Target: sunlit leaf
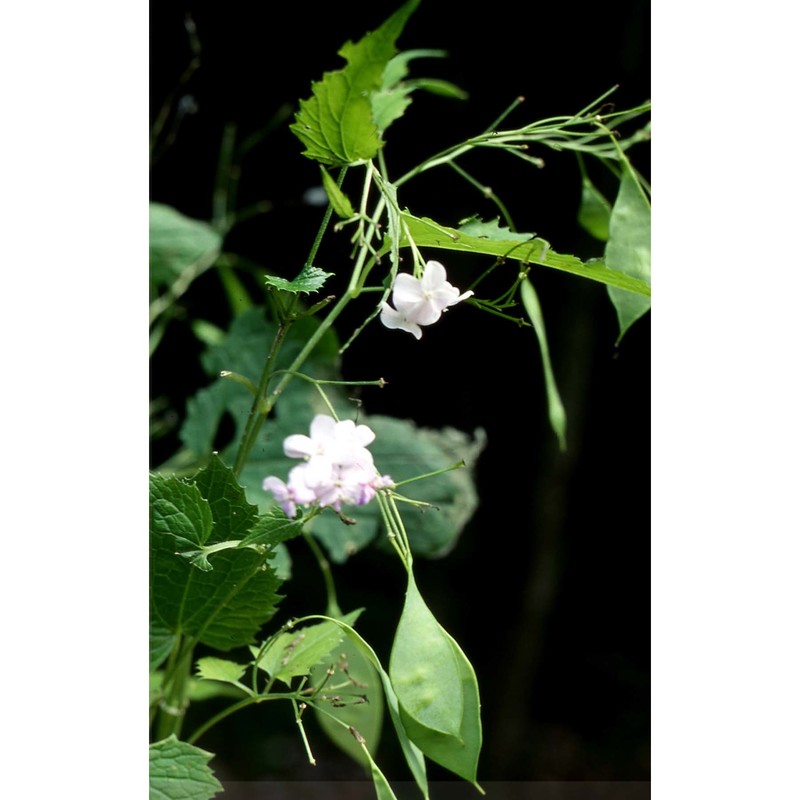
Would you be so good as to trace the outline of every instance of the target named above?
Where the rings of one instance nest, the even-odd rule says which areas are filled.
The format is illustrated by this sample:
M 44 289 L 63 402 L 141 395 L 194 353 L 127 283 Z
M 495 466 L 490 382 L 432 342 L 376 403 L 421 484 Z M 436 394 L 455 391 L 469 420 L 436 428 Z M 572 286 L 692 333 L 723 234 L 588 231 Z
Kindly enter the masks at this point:
M 340 627 L 330 622 L 321 622 L 284 632 L 275 638 L 264 652 L 260 652 L 258 647 L 250 647 L 254 657 L 258 656 L 257 667 L 267 672 L 270 676 L 289 685 L 294 677 L 308 675 L 313 667 L 328 657 L 344 638 L 344 633 Z M 343 617 L 343 622 L 352 626 L 362 611 L 357 610 Z
M 650 287 L 646 282 L 621 271 L 609 268 L 600 260 L 583 262 L 576 257 L 555 252 L 545 240 L 531 235 L 524 239 L 525 234 L 513 233 L 503 240 L 475 235 L 473 226 L 466 231 L 447 227 L 427 218 L 419 218 L 405 213 L 401 216 L 408 227 L 409 234 L 418 247 L 467 252 L 492 256 L 550 268 L 622 289 L 646 297 L 650 297 Z M 408 236 L 404 236 L 400 247 L 409 246 Z M 390 244 L 386 243 L 381 252 L 388 252 Z
M 376 30 L 367 34 L 358 43 L 348 42 L 338 52 L 348 63 L 341 70 L 325 73 L 322 80 L 312 84 L 312 97 L 300 101 L 294 124 L 289 127 L 307 148 L 303 154 L 326 165 L 341 166 L 355 164 L 374 158 L 383 144 L 379 130 L 372 117 L 371 94 L 380 88 L 386 66 L 396 52 L 395 43 L 407 20 L 418 4 L 420 0 L 409 0 Z
M 209 656 L 199 659 L 196 665 L 197 675 L 204 680 L 211 680 L 234 684 L 238 682 L 244 674 L 246 669 L 245 665 L 242 665 L 232 661 Z

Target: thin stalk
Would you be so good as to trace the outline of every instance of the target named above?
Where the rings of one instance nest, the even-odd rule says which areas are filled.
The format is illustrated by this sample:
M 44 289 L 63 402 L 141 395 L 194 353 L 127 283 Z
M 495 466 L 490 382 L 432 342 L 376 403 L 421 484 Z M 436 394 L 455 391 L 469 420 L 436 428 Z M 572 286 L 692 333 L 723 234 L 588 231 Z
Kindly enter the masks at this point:
M 254 445 L 262 425 L 274 403 L 274 398 L 271 402 L 266 399 L 268 386 L 276 359 L 283 341 L 291 324 L 291 316 L 298 300 L 295 294 L 289 305 L 287 318 L 280 324 L 260 377 L 256 394 L 251 407 L 233 468 L 234 475 L 238 478 Z M 306 345 L 301 352 L 302 359 L 298 355 L 289 370 L 296 372 L 321 337 L 320 330 L 326 330 L 345 305 L 340 301 Z M 330 221 L 333 211 L 331 204 L 328 205 L 305 264 L 312 265 Z M 346 171 L 344 167 L 339 174 L 338 185 L 341 186 Z M 281 383 L 281 390 L 292 376 L 286 375 Z M 312 348 L 307 346 L 313 342 Z
M 317 560 L 325 585 L 327 596 L 327 615 L 334 617 L 342 617 L 342 612 L 339 606 L 331 569 L 330 563 L 324 555 L 318 544 L 311 534 L 304 530 L 303 537 Z

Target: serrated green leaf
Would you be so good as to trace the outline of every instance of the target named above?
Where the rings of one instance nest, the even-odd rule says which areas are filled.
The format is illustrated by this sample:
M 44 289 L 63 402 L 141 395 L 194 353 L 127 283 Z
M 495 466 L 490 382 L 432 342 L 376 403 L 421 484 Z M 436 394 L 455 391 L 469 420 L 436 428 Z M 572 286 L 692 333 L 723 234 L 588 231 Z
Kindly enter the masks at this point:
M 320 166 L 323 185 L 327 196 L 335 213 L 342 219 L 349 219 L 353 217 L 355 213 L 351 203 L 348 198 L 326 170 L 324 166 Z
M 197 487 L 193 484 L 177 478 L 157 478 L 151 475 L 150 488 L 150 520 L 151 528 L 160 535 L 171 537 L 173 549 L 177 546 L 176 541 L 187 546 L 205 544 L 211 535 L 213 526 L 213 517 L 210 506 Z
M 182 741 L 172 735 L 167 739 L 151 744 L 149 750 L 149 772 L 150 800 L 208 800 L 223 791 L 223 787 L 215 777 L 208 763 L 214 755 Z
M 486 442 L 484 431 L 478 430 L 472 436 L 452 428 L 437 430 L 417 427 L 412 421 L 376 415 L 361 418 L 377 435 L 370 447 L 380 474 L 388 474 L 396 483 L 450 467 L 462 461 L 466 463 L 464 467 L 405 485 L 398 490 L 408 498 L 431 504 L 431 509 L 411 508 L 403 514 L 412 521 L 408 526 L 408 533 L 413 552 L 417 555 L 430 558 L 442 557 L 453 549 L 461 532 L 478 507 L 478 497 L 473 478 L 476 462 Z M 357 521 L 355 525 L 344 525 L 336 515 L 325 513 L 313 520 L 312 532 L 325 546 L 332 561 L 341 563 L 373 541 L 383 529 L 379 510 L 375 502 L 364 506 L 346 507 L 347 516 Z
M 240 547 L 245 547 L 260 544 L 272 549 L 279 544 L 303 534 L 304 523 L 302 519 L 291 520 L 280 509 L 274 508 L 259 517 L 241 543 Z
M 374 158 L 383 144 L 380 133 L 372 118 L 371 94 L 380 89 L 387 64 L 396 52 L 395 43 L 407 20 L 418 4 L 420 0 L 409 0 L 374 32 L 369 33 L 356 43 L 348 42 L 338 51 L 348 64 L 338 71 L 325 73 L 322 80 L 312 84 L 312 97 L 300 101 L 294 124 L 289 127 L 306 147 L 304 155 L 326 165 L 343 166 L 359 163 Z
M 605 198 L 589 179 L 585 175 L 582 180 L 582 190 L 581 201 L 578 214 L 578 222 L 587 232 L 600 241 L 607 241 L 609 233 L 609 224 L 611 212 L 611 206 Z
M 252 642 L 256 631 L 274 615 L 279 597 L 275 591 L 280 583 L 264 554 L 248 549 L 227 549 L 213 554 L 213 570 L 205 572 L 197 569 L 176 553 L 176 538 L 160 521 L 164 518 L 154 513 L 150 536 L 150 597 L 151 613 L 155 621 L 175 634 L 187 634 L 210 646 L 224 651 Z M 211 532 L 205 541 L 206 545 L 236 539 L 243 528 L 248 531 L 255 519 L 254 507 L 244 501 L 241 487 L 237 487 L 226 467 L 212 461 L 208 468 L 199 473 L 195 483 L 182 482 L 190 491 L 170 494 L 179 515 L 197 505 L 195 495 L 203 488 L 210 496 L 204 502 L 214 515 Z M 163 498 L 174 487 L 175 479 L 151 476 L 151 504 Z M 186 508 L 181 505 L 181 499 L 186 497 Z
M 325 659 L 342 641 L 344 634 L 339 627 L 329 622 L 322 622 L 285 632 L 279 635 L 261 655 L 256 666 L 268 673 L 271 677 L 290 685 L 292 678 L 310 674 L 312 668 Z M 361 609 L 344 616 L 343 621 L 351 626 L 360 615 Z M 259 655 L 259 648 L 251 646 L 251 651 L 255 657 Z
M 609 236 L 605 251 L 605 262 L 608 268 L 627 275 L 649 285 L 651 269 L 651 242 L 650 205 L 628 162 L 624 160 L 622 164 L 622 174 L 619 191 L 612 210 L 609 225 Z M 617 341 L 619 342 L 632 324 L 650 309 L 649 297 L 641 297 L 626 291 L 620 291 L 609 284 L 609 295 L 617 313 L 620 331 Z
M 265 275 L 265 283 L 285 291 L 293 293 L 308 293 L 317 292 L 324 284 L 328 277 L 334 274 L 322 270 L 316 267 L 306 264 L 296 278 L 290 281 L 276 276 Z
M 521 284 L 520 289 L 522 302 L 526 312 L 534 328 L 540 347 L 548 407 L 548 414 L 551 426 L 557 437 L 561 451 L 566 451 L 566 415 L 555 380 L 549 354 L 549 350 L 543 316 L 537 294 L 530 280 L 526 278 Z
M 575 256 L 562 254 L 553 251 L 545 240 L 530 235 L 527 241 L 522 238 L 525 234 L 513 233 L 501 240 L 476 235 L 468 230 L 453 229 L 439 224 L 428 218 L 420 218 L 405 213 L 401 216 L 408 229 L 408 233 L 418 247 L 439 249 L 490 255 L 500 258 L 516 260 L 525 264 L 534 264 L 554 269 L 625 290 L 644 297 L 650 297 L 650 288 L 648 284 L 619 270 L 609 268 L 600 260 L 583 262 Z M 401 247 L 409 246 L 408 236 L 403 236 Z M 390 251 L 390 242 L 382 247 L 380 254 Z
M 189 270 L 213 263 L 219 254 L 222 243 L 222 236 L 207 223 L 186 216 L 170 206 L 151 202 L 149 226 L 150 280 L 153 286 L 169 286 L 183 274 Z
M 197 675 L 202 679 L 218 681 L 232 684 L 236 684 L 244 674 L 246 670 L 246 666 L 227 660 L 214 657 L 203 657 L 197 661 L 196 666 Z
M 462 722 L 464 703 L 458 662 L 445 632 L 425 603 L 416 586 L 413 574 L 409 573 L 408 587 L 404 607 L 397 629 L 390 657 L 389 675 L 402 712 L 421 726 L 449 737 L 458 737 Z

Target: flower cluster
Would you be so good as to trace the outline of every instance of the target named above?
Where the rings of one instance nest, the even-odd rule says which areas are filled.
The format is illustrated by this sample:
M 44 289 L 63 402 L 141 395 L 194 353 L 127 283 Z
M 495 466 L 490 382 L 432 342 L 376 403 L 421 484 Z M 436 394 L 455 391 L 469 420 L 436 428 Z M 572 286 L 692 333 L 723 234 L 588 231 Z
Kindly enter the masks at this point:
M 438 321 L 442 313 L 449 307 L 473 295 L 472 290 L 462 293 L 448 282 L 445 268 L 439 261 L 427 261 L 420 280 L 407 273 L 397 275 L 393 287 L 392 299 L 394 307 L 384 302 L 381 312 L 381 321 L 387 328 L 404 330 L 413 334 L 419 340 L 422 334 L 421 326 L 430 325 Z
M 393 485 L 390 476 L 380 476 L 375 468 L 372 455 L 366 447 L 376 438 L 374 433 L 367 425 L 357 425 L 351 420 L 336 421 L 332 416 L 319 414 L 311 421 L 310 436 L 298 434 L 288 436 L 283 443 L 284 452 L 288 457 L 305 459 L 291 470 L 286 483 L 272 475 L 263 480 L 263 489 L 272 493 L 288 517 L 295 518 L 298 506 L 309 506 L 317 502 L 321 508 L 329 506 L 340 512 L 342 504 L 361 505 L 368 503 L 379 489 Z

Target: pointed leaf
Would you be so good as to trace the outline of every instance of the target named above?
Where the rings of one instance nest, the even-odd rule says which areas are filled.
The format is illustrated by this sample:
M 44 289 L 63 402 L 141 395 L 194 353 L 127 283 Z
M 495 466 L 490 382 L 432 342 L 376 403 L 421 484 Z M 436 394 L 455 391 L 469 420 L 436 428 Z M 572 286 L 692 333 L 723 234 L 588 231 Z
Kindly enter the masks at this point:
M 342 219 L 349 219 L 353 217 L 355 213 L 351 203 L 348 198 L 330 175 L 324 166 L 320 166 L 323 184 L 327 196 L 335 213 Z
M 550 360 L 549 351 L 543 317 L 538 297 L 530 280 L 526 278 L 521 284 L 520 288 L 523 305 L 536 333 L 540 347 L 548 406 L 549 420 L 559 442 L 561 451 L 566 451 L 566 415 L 555 380 Z
M 482 744 L 482 729 L 480 717 L 480 702 L 477 681 L 473 668 L 454 639 L 444 632 L 450 643 L 458 666 L 460 683 L 463 699 L 463 713 L 458 734 L 454 736 L 448 736 L 419 724 L 416 720 L 411 719 L 401 710 L 401 715 L 409 736 L 427 757 L 464 779 L 472 783 L 482 792 L 483 791 L 477 783 L 477 767 Z
M 410 573 L 405 603 L 396 633 L 390 658 L 389 673 L 402 713 L 421 726 L 448 736 L 457 737 L 461 728 L 464 706 L 459 664 L 446 634 L 423 600 L 415 584 L 414 575 Z
M 644 283 L 650 283 L 651 261 L 650 205 L 628 162 L 622 161 L 623 170 L 619 191 L 611 213 L 609 228 L 609 237 L 605 251 L 605 262 L 608 268 L 627 275 Z M 617 311 L 620 332 L 618 343 L 632 324 L 650 309 L 650 297 L 641 297 L 626 291 L 620 291 L 609 285 L 609 295 Z
M 369 33 L 356 43 L 348 42 L 338 52 L 347 61 L 347 65 L 338 71 L 325 73 L 322 80 L 312 84 L 312 97 L 299 102 L 300 109 L 290 127 L 307 148 L 303 154 L 324 164 L 343 166 L 362 162 L 374 158 L 383 144 L 379 131 L 373 120 L 370 95 L 381 87 L 384 72 L 389 60 L 396 54 L 395 43 L 407 20 L 418 4 L 420 0 L 409 0 L 374 32 Z
M 172 735 L 167 739 L 151 744 L 149 750 L 149 776 L 151 800 L 208 800 L 224 790 L 207 764 L 214 755 L 182 741 Z

